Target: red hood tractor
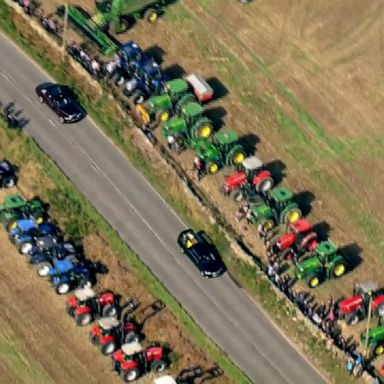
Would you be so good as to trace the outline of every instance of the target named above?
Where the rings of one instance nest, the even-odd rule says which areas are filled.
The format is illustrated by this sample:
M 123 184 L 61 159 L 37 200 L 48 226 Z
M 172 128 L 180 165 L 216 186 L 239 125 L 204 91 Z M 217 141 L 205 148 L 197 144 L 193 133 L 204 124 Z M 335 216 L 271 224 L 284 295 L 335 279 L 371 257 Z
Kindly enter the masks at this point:
M 112 354 L 112 367 L 114 371 L 116 371 L 125 382 L 132 382 L 138 379 L 142 375 L 151 371 L 158 373 L 162 372 L 166 369 L 167 365 L 164 359 L 165 354 L 162 347 L 151 346 L 144 349 L 143 348 L 140 343 L 134 342 L 136 343 L 123 344 L 121 348 Z
M 92 327 L 90 331 L 89 336 L 91 343 L 99 347 L 101 351 L 104 355 L 110 355 L 124 344 L 127 344 L 140 341 L 140 326 L 135 319 L 129 316 L 138 308 L 140 304 L 135 298 L 131 298 L 124 306 L 123 310 L 121 311 L 120 318 L 114 317 L 106 317 L 99 319 L 97 324 Z
M 247 157 L 239 166 L 240 171 L 230 176 L 225 178 L 222 188 L 222 191 L 236 201 L 240 201 L 244 198 L 251 199 L 256 194 L 263 194 L 270 190 L 275 185 L 270 171 L 265 169 L 263 162 L 256 156 Z
M 97 294 L 90 288 L 82 288 L 74 291 L 74 294 L 67 298 L 67 313 L 74 318 L 78 326 L 84 326 L 90 324 L 96 317 L 108 317 L 116 315 L 119 304 L 119 297 L 112 292 L 107 291 Z
M 338 305 L 338 315 L 339 319 L 343 319 L 349 325 L 354 325 L 356 324 L 368 316 L 369 305 L 370 297 L 372 297 L 372 305 L 371 303 L 372 314 L 378 317 L 384 317 L 384 290 L 378 290 L 376 284 L 371 282 L 367 282 L 362 284 L 356 285 L 353 294 L 353 296 L 339 302 Z
M 314 232 L 311 224 L 306 219 L 300 219 L 295 222 L 289 224 L 286 234 L 276 236 L 266 240 L 265 244 L 268 253 L 274 254 L 279 256 L 286 260 L 292 260 L 294 255 L 301 256 L 308 252 L 314 252 L 318 243 L 318 235 Z

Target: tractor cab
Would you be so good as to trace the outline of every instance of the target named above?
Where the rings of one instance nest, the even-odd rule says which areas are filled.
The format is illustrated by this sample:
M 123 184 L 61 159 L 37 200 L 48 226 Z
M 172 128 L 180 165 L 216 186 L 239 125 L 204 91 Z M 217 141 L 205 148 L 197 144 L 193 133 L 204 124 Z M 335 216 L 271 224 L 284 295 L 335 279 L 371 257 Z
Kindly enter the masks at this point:
M 84 304 L 89 300 L 91 300 L 95 298 L 96 296 L 96 294 L 93 289 L 89 288 L 79 288 L 74 291 L 74 294 L 79 305 Z
M 160 81 L 164 81 L 165 77 L 163 73 L 162 72 L 161 67 L 152 59 L 151 59 L 144 62 L 143 65 L 138 66 L 137 70 L 136 71 L 136 75 L 141 78 L 147 83 L 149 83 L 155 80 Z
M 328 240 L 326 241 L 320 242 L 317 246 L 315 250 L 316 254 L 323 264 L 329 263 L 336 255 L 337 251 L 337 247 L 332 241 Z
M 275 188 L 269 191 L 266 196 L 266 200 L 268 204 L 276 213 L 279 222 L 286 224 L 295 222 L 300 219 L 302 215 L 301 211 L 296 203 L 292 201 L 293 195 L 288 189 L 281 187 L 278 188 Z
M 259 226 L 264 230 L 270 230 L 275 227 L 276 224 L 273 210 L 261 199 L 259 197 L 256 202 L 251 206 L 251 222 Z
M 138 359 L 140 359 L 140 355 L 144 354 L 143 353 L 143 349 L 142 345 L 138 342 L 133 342 L 135 343 L 128 343 L 121 345 L 121 349 L 124 355 L 124 360 L 129 361 L 135 361 Z
M 123 43 L 120 47 L 119 54 L 122 59 L 124 70 L 126 66 L 131 66 L 129 65 L 133 62 L 139 62 L 143 60 L 144 56 L 145 56 L 143 51 L 139 45 L 135 42 L 133 41 L 129 41 L 125 43 Z
M 100 328 L 102 333 L 105 334 L 109 333 L 112 329 L 116 328 L 121 325 L 120 324 L 119 320 L 115 317 L 106 317 L 98 320 L 98 325 Z
M 176 79 L 165 82 L 163 92 L 168 95 L 173 103 L 175 103 L 180 100 L 181 97 L 188 93 L 189 87 L 188 83 L 185 80 L 181 79 Z
M 207 102 L 213 99 L 214 96 L 214 92 L 212 88 L 202 76 L 194 73 L 191 74 L 185 77 L 185 79 L 191 87 L 195 96 L 201 104 L 202 103 Z

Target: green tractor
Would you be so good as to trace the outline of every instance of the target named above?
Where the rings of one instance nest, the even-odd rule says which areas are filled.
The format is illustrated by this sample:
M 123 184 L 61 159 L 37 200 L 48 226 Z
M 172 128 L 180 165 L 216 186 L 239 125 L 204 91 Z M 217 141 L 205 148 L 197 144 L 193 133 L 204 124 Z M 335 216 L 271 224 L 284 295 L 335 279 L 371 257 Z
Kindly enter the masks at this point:
M 327 279 L 334 278 L 338 278 L 344 275 L 347 269 L 347 263 L 344 257 L 338 253 L 338 249 L 332 241 L 328 240 L 319 243 L 313 253 L 308 257 L 296 264 L 296 269 L 295 273 L 297 278 L 301 280 L 305 280 L 308 287 L 313 288 L 317 287 L 319 284 Z
M 302 217 L 302 213 L 297 203 L 293 201 L 293 194 L 287 189 L 282 187 L 278 187 L 267 192 L 263 197 L 257 196 L 256 200 L 252 201 L 251 212 L 251 222 L 258 225 L 259 229 L 265 231 L 271 230 L 271 229 L 280 224 L 290 224 L 295 222 Z
M 362 332 L 360 338 L 361 343 L 365 345 L 367 344 L 369 348 L 370 353 L 369 354 L 370 356 L 375 357 L 382 355 L 384 352 L 384 326 L 378 326 L 378 327 L 371 329 L 369 329 L 368 334 L 368 343 L 366 343 L 366 331 Z
M 195 152 L 197 157 L 201 159 L 205 167 L 205 173 L 210 174 L 215 174 L 222 168 L 226 166 L 237 166 L 241 164 L 246 157 L 246 152 L 241 144 L 239 143 L 237 135 L 231 131 L 227 130 L 225 131 L 218 132 L 213 136 L 212 141 L 206 138 L 200 139 L 190 140 L 189 145 Z
M 14 220 L 33 216 L 33 217 L 37 218 L 46 216 L 46 209 L 43 204 L 40 200 L 36 198 L 29 200 L 24 199 L 21 195 L 13 195 L 11 196 L 7 196 L 2 204 L 0 204 L 0 219 L 4 225 Z
M 188 147 L 194 142 L 211 137 L 213 130 L 213 124 L 208 118 L 204 116 L 204 110 L 202 106 L 196 102 L 190 102 L 181 106 L 177 115 L 164 123 L 162 132 L 165 137 L 173 136 L 180 148 Z
M 130 105 L 131 109 L 131 114 L 134 121 L 140 128 L 144 126 L 153 129 L 162 123 L 164 123 L 169 120 L 170 116 L 181 110 L 181 107 L 196 101 L 195 96 L 189 92 L 189 85 L 184 79 L 176 79 L 165 82 L 163 94 L 151 97 L 144 103 L 134 105 Z

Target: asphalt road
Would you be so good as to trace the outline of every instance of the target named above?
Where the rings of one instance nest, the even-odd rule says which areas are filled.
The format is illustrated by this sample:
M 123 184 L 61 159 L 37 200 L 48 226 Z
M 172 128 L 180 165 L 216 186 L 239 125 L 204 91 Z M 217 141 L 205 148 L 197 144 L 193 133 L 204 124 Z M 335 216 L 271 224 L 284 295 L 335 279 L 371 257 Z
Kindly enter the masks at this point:
M 124 156 L 88 118 L 74 125 L 61 125 L 56 117 L 46 106 L 39 103 L 34 92 L 35 85 L 51 79 L 0 33 L 0 100 L 4 102 L 15 101 L 31 120 L 26 130 L 56 163 L 134 250 L 205 331 L 255 383 L 266 384 L 288 383 L 313 384 L 326 382 L 304 357 L 300 355 L 253 301 L 226 275 L 214 280 L 204 279 L 180 252 L 176 244 L 176 237 L 186 226 L 182 221 Z

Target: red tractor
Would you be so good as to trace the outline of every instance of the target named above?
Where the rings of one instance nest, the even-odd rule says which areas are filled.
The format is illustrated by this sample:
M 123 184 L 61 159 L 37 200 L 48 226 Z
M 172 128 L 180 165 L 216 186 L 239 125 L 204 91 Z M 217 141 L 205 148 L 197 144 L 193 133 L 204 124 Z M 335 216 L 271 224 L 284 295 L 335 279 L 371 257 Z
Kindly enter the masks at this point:
M 312 226 L 306 219 L 300 219 L 295 222 L 290 224 L 287 231 L 285 234 L 267 239 L 265 245 L 268 252 L 279 256 L 286 260 L 290 260 L 294 259 L 294 255 L 300 256 L 308 252 L 312 252 L 315 250 L 318 243 L 317 239 L 318 237 L 314 231 Z
M 89 335 L 91 343 L 99 347 L 101 351 L 104 355 L 110 355 L 123 345 L 127 343 L 138 342 L 140 341 L 140 326 L 134 319 L 129 317 L 139 306 L 139 303 L 136 299 L 132 298 L 124 305 L 124 309 L 121 311 L 120 318 L 114 317 L 107 317 L 99 319 L 97 325 L 94 325 L 90 331 Z
M 354 289 L 353 296 L 339 302 L 337 307 L 339 319 L 343 319 L 349 325 L 354 325 L 366 318 L 368 314 L 370 297 L 372 298 L 372 302 L 371 306 L 372 314 L 378 317 L 384 317 L 384 294 L 383 290 L 377 290 L 377 286 L 370 282 L 367 283 L 356 285 Z
M 114 371 L 116 371 L 125 382 L 131 382 L 137 380 L 142 375 L 150 371 L 158 373 L 164 371 L 167 365 L 163 358 L 165 354 L 163 348 L 153 346 L 143 349 L 140 343 L 130 343 L 128 344 L 123 344 L 121 348 L 112 354 L 112 366 Z
M 108 291 L 97 294 L 90 288 L 82 288 L 74 291 L 74 294 L 67 298 L 67 313 L 75 319 L 77 325 L 82 326 L 88 325 L 98 317 L 106 317 L 115 316 L 117 312 L 119 297 L 112 292 Z
M 270 190 L 275 185 L 270 171 L 265 169 L 263 162 L 257 156 L 252 156 L 245 159 L 240 166 L 241 167 L 240 171 L 230 176 L 225 178 L 222 189 L 225 194 L 228 195 L 236 201 L 240 201 L 246 197 L 251 200 L 253 195 L 264 193 Z

